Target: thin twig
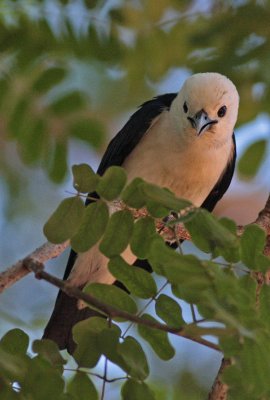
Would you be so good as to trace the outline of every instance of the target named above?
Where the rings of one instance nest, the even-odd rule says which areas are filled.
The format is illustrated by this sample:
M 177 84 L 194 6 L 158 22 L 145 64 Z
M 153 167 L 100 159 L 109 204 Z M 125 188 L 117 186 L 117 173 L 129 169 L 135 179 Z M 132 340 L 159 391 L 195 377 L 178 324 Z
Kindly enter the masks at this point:
M 194 323 L 196 324 L 197 322 L 196 314 L 195 312 L 195 308 L 194 304 L 190 304 L 191 313 L 193 322 Z
M 108 361 L 107 357 L 105 357 L 104 370 L 103 380 L 102 387 L 101 400 L 104 400 L 105 396 L 105 391 L 107 379 L 107 373 Z
M 168 281 L 166 281 L 157 292 L 155 297 L 150 299 L 144 306 L 137 314 L 137 316 L 143 315 L 142 314 L 152 303 L 156 298 L 164 289 L 168 284 Z M 124 338 L 127 333 L 131 327 L 132 327 L 134 323 L 132 321 L 128 326 L 124 332 L 122 336 Z
M 77 372 L 79 372 L 87 374 L 87 375 L 96 377 L 102 380 L 104 380 L 104 376 L 97 373 L 92 372 L 88 370 L 86 371 L 79 368 L 66 368 L 65 366 L 64 371 Z M 109 383 L 111 383 L 116 382 L 122 380 L 126 380 L 128 376 L 128 375 L 125 376 L 113 378 L 106 378 L 106 382 Z

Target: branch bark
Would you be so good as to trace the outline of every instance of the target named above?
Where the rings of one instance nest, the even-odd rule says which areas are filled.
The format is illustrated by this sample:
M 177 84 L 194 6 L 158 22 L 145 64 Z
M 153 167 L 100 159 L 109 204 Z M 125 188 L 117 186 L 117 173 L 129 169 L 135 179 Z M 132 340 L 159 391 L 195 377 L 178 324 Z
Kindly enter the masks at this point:
M 230 360 L 226 359 L 223 358 L 221 364 L 220 368 L 216 377 L 210 393 L 209 392 L 208 400 L 226 400 L 227 398 L 228 389 L 228 385 L 222 382 L 221 377 L 224 370 L 227 367 L 231 364 Z
M 6 270 L 0 273 L 0 293 L 14 284 L 25 276 L 29 273 L 29 269 L 26 268 L 24 264 L 25 259 L 30 258 L 38 262 L 43 263 L 51 259 L 56 258 L 69 246 L 69 241 L 64 242 L 64 243 L 56 245 L 48 242 L 43 244 L 34 251 L 28 255 L 22 260 L 20 260 Z

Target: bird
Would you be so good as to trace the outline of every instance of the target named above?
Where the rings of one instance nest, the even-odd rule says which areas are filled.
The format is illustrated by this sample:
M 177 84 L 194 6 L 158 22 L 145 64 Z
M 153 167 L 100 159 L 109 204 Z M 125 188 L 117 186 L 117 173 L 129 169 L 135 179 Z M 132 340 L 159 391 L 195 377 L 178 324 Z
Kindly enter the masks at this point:
M 229 78 L 217 72 L 208 72 L 191 75 L 187 78 L 178 93 L 170 93 L 157 96 L 142 104 L 110 142 L 96 173 L 102 176 L 110 166 L 122 166 L 125 170 L 129 181 L 137 177 L 143 178 L 147 182 L 170 189 L 177 197 L 187 199 L 196 206 L 204 208 L 211 212 L 227 190 L 233 177 L 236 159 L 236 146 L 234 130 L 238 115 L 239 95 L 235 86 Z M 55 341 L 61 349 L 65 349 L 72 354 L 76 347 L 72 337 L 72 328 L 77 322 L 99 314 L 88 307 L 80 308 L 76 300 L 59 290 L 53 312 L 43 334 L 43 338 Z M 74 287 L 83 288 L 88 282 L 96 282 L 121 285 L 110 273 L 107 268 L 108 259 L 99 251 L 98 244 L 87 251 L 79 254 L 71 250 L 64 276 Z M 134 263 L 151 271 L 146 261 L 137 260 L 129 248 L 122 255 L 130 264 Z

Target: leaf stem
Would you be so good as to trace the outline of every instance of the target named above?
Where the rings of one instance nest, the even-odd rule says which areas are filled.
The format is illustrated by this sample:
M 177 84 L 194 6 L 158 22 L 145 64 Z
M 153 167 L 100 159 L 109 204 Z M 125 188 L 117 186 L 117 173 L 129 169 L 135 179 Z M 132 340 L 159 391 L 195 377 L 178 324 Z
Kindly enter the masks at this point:
M 191 313 L 193 322 L 194 323 L 196 324 L 198 322 L 196 317 L 195 308 L 194 304 L 190 304 Z
M 158 296 L 164 289 L 167 286 L 168 282 L 169 281 L 166 281 L 157 292 L 155 296 L 155 297 L 151 298 L 137 314 L 137 316 L 141 316 L 143 312 L 147 309 L 156 298 L 157 294 Z M 134 324 L 134 322 L 131 322 L 126 329 L 122 336 L 123 339 L 129 330 Z
M 107 357 L 105 357 L 104 369 L 103 382 L 102 387 L 101 400 L 104 400 L 105 396 L 105 391 L 107 379 L 107 375 L 108 361 Z
M 100 375 L 100 374 L 88 371 L 88 370 L 86 371 L 80 368 L 64 368 L 64 371 L 76 372 L 79 371 L 88 375 L 96 377 L 100 379 L 104 380 L 104 375 Z M 128 376 L 122 376 L 124 377 L 111 378 L 113 379 L 106 378 L 106 382 L 108 383 L 112 383 L 121 380 L 126 380 Z

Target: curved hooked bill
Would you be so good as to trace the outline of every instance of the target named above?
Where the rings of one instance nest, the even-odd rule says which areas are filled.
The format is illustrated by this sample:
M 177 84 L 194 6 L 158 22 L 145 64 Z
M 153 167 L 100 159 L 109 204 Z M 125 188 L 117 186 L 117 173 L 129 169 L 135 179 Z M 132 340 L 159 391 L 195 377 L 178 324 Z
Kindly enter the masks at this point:
M 218 121 L 217 120 L 213 120 L 209 118 L 207 113 L 203 110 L 201 110 L 195 114 L 194 117 L 187 117 L 187 118 L 190 122 L 192 126 L 196 131 L 197 132 L 197 136 L 199 136 L 204 132 L 208 130 L 212 125 L 218 123 Z

